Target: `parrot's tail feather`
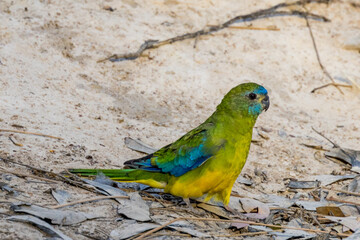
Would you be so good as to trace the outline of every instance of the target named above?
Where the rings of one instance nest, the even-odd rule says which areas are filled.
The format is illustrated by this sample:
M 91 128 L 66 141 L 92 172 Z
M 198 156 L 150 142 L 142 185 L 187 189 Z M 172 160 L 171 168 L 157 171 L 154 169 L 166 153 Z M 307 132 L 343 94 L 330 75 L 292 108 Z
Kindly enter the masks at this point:
M 135 182 L 145 184 L 157 188 L 165 188 L 167 184 L 169 178 L 169 174 L 156 172 L 151 172 L 139 169 L 71 169 L 68 171 L 79 176 L 84 177 L 96 176 L 102 173 L 109 178 L 114 181 L 121 182 Z

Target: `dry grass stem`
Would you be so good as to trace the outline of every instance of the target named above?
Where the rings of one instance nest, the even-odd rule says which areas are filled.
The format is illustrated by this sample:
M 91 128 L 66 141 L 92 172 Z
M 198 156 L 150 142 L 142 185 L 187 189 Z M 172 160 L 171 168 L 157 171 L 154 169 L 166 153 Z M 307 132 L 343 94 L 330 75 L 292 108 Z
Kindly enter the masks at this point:
M 27 177 L 40 180 L 52 183 L 59 183 L 59 181 L 54 180 L 41 177 L 34 175 L 23 173 L 21 173 L 13 171 L 8 170 L 1 167 L 0 166 L 0 171 L 6 173 L 15 175 L 21 177 Z
M 0 132 L 8 132 L 15 133 L 24 134 L 33 135 L 45 137 L 61 140 L 63 140 L 63 138 L 58 137 L 44 134 L 40 133 L 29 132 L 25 131 L 16 130 L 4 129 L 0 129 Z
M 48 208 L 55 209 L 61 208 L 78 204 L 90 202 L 101 200 L 108 199 L 113 199 L 117 198 L 126 199 L 130 199 L 130 197 L 128 196 L 97 196 L 99 197 L 90 198 L 82 200 L 80 200 L 64 204 L 53 206 L 48 207 Z

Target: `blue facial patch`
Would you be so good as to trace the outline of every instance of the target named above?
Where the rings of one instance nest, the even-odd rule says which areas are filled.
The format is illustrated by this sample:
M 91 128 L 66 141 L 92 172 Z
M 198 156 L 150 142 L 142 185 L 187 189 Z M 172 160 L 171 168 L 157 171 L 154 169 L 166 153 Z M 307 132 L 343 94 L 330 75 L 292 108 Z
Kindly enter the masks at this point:
M 261 111 L 262 113 L 262 108 L 261 104 L 257 103 L 256 104 L 249 106 L 249 114 L 254 115 L 260 115 Z
M 260 86 L 254 91 L 252 91 L 256 94 L 261 95 L 266 95 L 268 92 L 264 87 Z
M 258 115 L 262 112 L 263 108 L 263 107 L 259 102 L 255 102 L 251 105 L 250 105 L 248 110 L 249 114 L 254 115 Z M 263 95 L 263 96 L 267 95 L 268 92 L 264 87 L 260 86 L 253 91 L 251 91 L 246 93 L 247 95 L 251 93 L 255 93 L 257 95 Z
M 260 86 L 259 87 L 252 91 L 249 91 L 245 92 L 245 95 L 247 95 L 251 93 L 254 93 L 258 95 L 267 95 L 268 93 L 268 92 L 264 87 Z

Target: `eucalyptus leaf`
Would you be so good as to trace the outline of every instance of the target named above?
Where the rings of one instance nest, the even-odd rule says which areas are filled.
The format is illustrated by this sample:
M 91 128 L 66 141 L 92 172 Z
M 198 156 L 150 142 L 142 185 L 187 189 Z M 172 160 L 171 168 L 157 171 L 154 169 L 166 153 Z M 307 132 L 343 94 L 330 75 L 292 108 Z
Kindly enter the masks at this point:
M 131 200 L 123 200 L 122 202 L 119 206 L 117 210 L 118 213 L 127 217 L 128 218 L 140 221 L 149 221 L 151 220 L 149 207 L 146 203 L 137 192 L 133 192 L 135 193 L 129 193 L 130 199 Z
M 325 186 L 329 185 L 338 181 L 350 179 L 352 179 L 356 177 L 356 175 L 316 175 L 318 176 L 313 176 L 312 179 L 313 179 L 320 182 L 320 186 Z
M 63 204 L 67 202 L 71 196 L 67 191 L 58 189 L 52 189 L 51 192 L 52 195 L 59 204 Z
M 131 149 L 135 151 L 136 151 L 147 154 L 151 154 L 157 151 L 158 150 L 146 144 L 139 140 L 134 139 L 130 137 L 125 137 L 124 142 L 125 140 L 125 146 L 126 146 Z
M 10 208 L 15 212 L 26 213 L 40 218 L 44 220 L 50 220 L 51 224 L 64 225 L 71 225 L 79 223 L 85 221 L 89 219 L 92 219 L 100 217 L 95 215 L 81 212 L 78 212 L 67 210 L 50 209 L 34 205 L 20 204 L 15 205 L 15 204 Z
M 30 223 L 49 235 L 54 238 L 59 238 L 65 240 L 72 240 L 72 239 L 64 234 L 60 231 L 56 229 L 46 222 L 36 217 L 29 215 L 18 215 L 16 216 L 12 216 L 7 218 L 7 220 Z
M 137 223 L 136 221 L 132 220 L 130 221 L 125 221 L 118 229 L 114 229 L 110 234 L 110 238 L 114 240 L 118 240 L 127 239 L 133 236 L 138 234 L 155 228 L 160 226 L 161 225 L 150 223 Z

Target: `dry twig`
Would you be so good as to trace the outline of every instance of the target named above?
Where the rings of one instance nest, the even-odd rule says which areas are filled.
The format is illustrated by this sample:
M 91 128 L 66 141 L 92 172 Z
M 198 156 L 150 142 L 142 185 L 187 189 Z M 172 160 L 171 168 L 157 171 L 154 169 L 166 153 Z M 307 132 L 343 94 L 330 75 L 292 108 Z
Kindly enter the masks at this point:
M 25 177 L 23 178 L 27 177 L 36 179 L 52 183 L 59 183 L 59 182 L 54 180 L 41 177 L 29 174 L 23 173 L 21 173 L 13 171 L 8 170 L 1 167 L 0 166 L 0 171 L 6 173 L 15 175 L 19 177 Z
M 63 138 L 53 136 L 40 133 L 29 132 L 25 131 L 16 130 L 6 129 L 0 129 L 0 132 L 8 132 L 17 133 L 24 134 L 33 135 L 45 137 L 52 138 L 60 140 L 63 140 Z
M 327 200 L 332 201 L 343 203 L 349 204 L 351 205 L 360 206 L 360 205 L 359 201 L 358 203 L 349 201 L 342 200 L 331 196 L 327 198 Z
M 324 138 L 332 144 L 333 144 L 333 147 L 340 148 L 340 146 L 325 136 L 325 135 L 318 131 L 313 127 L 312 126 L 312 130 L 316 132 L 318 134 Z
M 23 144 L 15 142 L 12 138 L 13 137 L 9 136 L 9 140 L 16 146 L 22 147 L 23 145 Z
M 313 213 L 309 211 L 308 213 L 315 222 L 320 228 L 321 230 L 325 230 L 324 226 L 322 225 L 314 215 Z
M 350 85 L 345 84 L 341 84 L 333 82 L 331 83 L 325 84 L 319 87 L 314 88 L 311 92 L 312 93 L 314 93 L 316 91 L 329 86 L 342 87 L 352 88 L 352 86 Z
M 352 192 L 339 189 L 332 189 L 327 187 L 323 187 L 323 189 L 329 190 L 333 191 L 347 194 L 351 195 L 358 196 L 360 197 L 360 193 Z
M 151 236 L 152 237 L 148 239 L 153 239 L 153 238 L 162 236 L 177 237 L 184 237 L 191 238 L 191 235 L 190 234 L 178 233 L 171 232 L 169 233 L 158 233 Z
M 119 198 L 124 199 L 130 199 L 130 197 L 128 196 L 97 196 L 99 197 L 90 198 L 82 200 L 80 200 L 64 204 L 53 206 L 51 206 L 48 208 L 55 209 L 61 208 L 78 204 L 89 202 L 98 201 L 98 200 L 111 199 Z
M 308 27 L 309 33 L 311 37 L 314 49 L 316 54 L 317 60 L 321 69 L 326 76 L 331 80 L 331 83 L 326 84 L 319 87 L 314 88 L 311 92 L 312 93 L 316 92 L 316 91 L 329 86 L 335 86 L 341 94 L 344 94 L 342 90 L 338 87 L 349 87 L 351 88 L 353 86 L 343 84 L 339 84 L 335 82 L 335 81 L 329 73 L 322 63 L 317 47 L 316 43 L 312 30 L 308 17 L 308 16 L 305 15 L 304 18 L 305 18 L 307 27 Z M 305 6 L 303 6 L 306 11 L 307 13 L 308 11 Z
M 258 232 L 249 232 L 237 234 L 229 235 L 217 235 L 213 237 L 223 237 L 232 238 L 237 237 L 252 236 L 260 235 L 264 234 L 264 235 L 269 233 L 265 231 L 262 231 Z M 273 231 L 277 231 L 279 230 L 275 230 Z
M 157 48 L 163 45 L 167 44 L 171 44 L 178 41 L 182 41 L 188 39 L 197 38 L 200 36 L 205 35 L 222 30 L 237 22 L 246 22 L 253 21 L 258 19 L 265 18 L 281 16 L 296 16 L 306 18 L 310 17 L 311 18 L 322 21 L 329 21 L 328 19 L 322 16 L 306 12 L 298 11 L 294 10 L 284 11 L 278 11 L 279 8 L 283 8 L 295 6 L 303 6 L 312 2 L 317 3 L 328 3 L 330 0 L 301 0 L 291 3 L 284 2 L 266 9 L 259 10 L 249 14 L 237 16 L 221 24 L 214 26 L 207 27 L 201 30 L 192 33 L 188 33 L 165 40 L 161 41 L 155 40 L 148 40 L 143 43 L 136 52 L 127 53 L 123 54 L 114 54 L 104 59 L 99 60 L 98 62 L 103 62 L 108 60 L 113 61 L 129 60 L 133 60 L 141 56 L 145 50 Z
M 335 81 L 334 80 L 324 66 L 321 61 L 319 53 L 317 47 L 316 43 L 312 30 L 309 20 L 307 16 L 305 16 L 306 24 L 308 28 L 312 41 L 313 45 L 319 65 L 323 72 L 332 82 L 335 87 L 343 94 L 342 90 L 336 85 L 334 85 Z M 316 88 L 318 89 L 314 89 L 310 92 L 313 93 L 320 88 Z M 307 13 L 308 11 L 304 5 L 303 7 Z
M 261 27 L 245 26 L 230 26 L 227 28 L 232 29 L 249 30 L 255 30 L 272 31 L 280 31 L 280 29 L 275 26 L 265 27 Z M 208 26 L 212 26 L 214 25 L 210 25 Z

